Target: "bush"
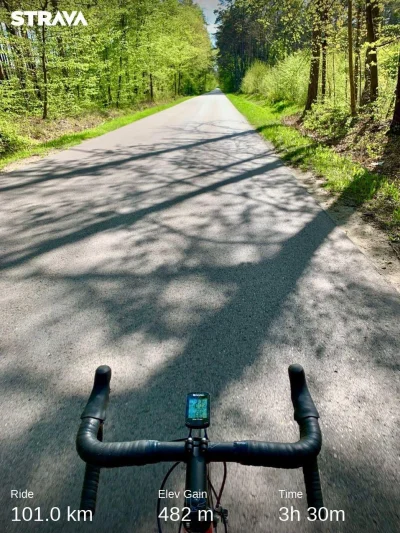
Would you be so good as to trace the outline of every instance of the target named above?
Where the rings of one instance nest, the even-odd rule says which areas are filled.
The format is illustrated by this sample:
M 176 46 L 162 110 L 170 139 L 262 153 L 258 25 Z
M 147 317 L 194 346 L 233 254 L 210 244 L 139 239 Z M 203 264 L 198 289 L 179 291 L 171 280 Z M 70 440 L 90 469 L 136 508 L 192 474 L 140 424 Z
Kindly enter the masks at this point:
M 241 90 L 247 94 L 257 94 L 263 96 L 271 103 L 283 101 L 300 105 L 304 105 L 306 99 L 308 83 L 309 61 L 309 54 L 302 52 L 296 52 L 283 60 L 274 66 L 269 66 L 264 63 L 257 61 L 248 69 L 242 83 Z
M 16 126 L 7 121 L 3 118 L 0 117 L 0 157 L 17 151 L 29 145 L 30 144 L 28 139 L 19 135 Z
M 264 63 L 260 61 L 256 61 L 247 71 L 245 76 L 242 82 L 241 89 L 244 93 L 249 94 L 262 94 L 262 86 L 264 78 L 268 77 L 271 68 Z
M 351 126 L 352 120 L 348 107 L 344 105 L 340 106 L 332 106 L 319 102 L 313 105 L 311 110 L 306 115 L 303 121 L 304 126 L 308 129 L 312 130 L 324 137 L 331 139 L 337 139 L 345 135 L 349 130 Z

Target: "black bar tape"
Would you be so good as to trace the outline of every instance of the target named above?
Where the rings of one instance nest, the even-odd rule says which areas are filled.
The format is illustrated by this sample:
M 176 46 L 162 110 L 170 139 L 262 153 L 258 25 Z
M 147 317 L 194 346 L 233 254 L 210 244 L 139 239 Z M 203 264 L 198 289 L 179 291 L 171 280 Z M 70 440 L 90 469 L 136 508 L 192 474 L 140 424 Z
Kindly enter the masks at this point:
M 105 365 L 97 368 L 95 375 L 93 388 L 86 406 L 81 416 L 81 419 L 88 418 L 95 418 L 101 421 L 104 421 L 106 417 L 106 411 L 109 399 L 111 375 L 111 368 Z
M 80 510 L 89 511 L 94 515 L 96 508 L 97 492 L 99 483 L 100 473 L 100 467 L 86 464 L 85 473 L 82 491 L 81 495 L 81 499 Z
M 309 392 L 306 381 L 304 370 L 302 366 L 298 364 L 293 364 L 288 367 L 291 390 L 291 396 L 294 409 L 294 419 L 298 422 L 305 418 L 310 417 L 319 418 L 319 415 Z
M 220 443 L 209 442 L 206 454 L 208 462 L 234 462 L 250 466 L 259 466 L 290 469 L 301 467 L 318 455 L 321 447 L 321 435 L 318 422 L 318 419 L 310 417 L 302 420 L 300 428 L 300 440 L 293 443 L 279 443 L 255 441 L 243 441 Z
M 314 507 L 318 515 L 318 510 L 323 507 L 323 498 L 318 467 L 318 462 L 316 457 L 313 460 L 307 463 L 303 467 L 303 471 L 305 484 L 306 488 L 307 498 L 308 507 Z
M 162 462 L 175 461 L 186 461 L 187 457 L 186 444 L 184 441 L 176 442 L 161 442 L 153 440 L 141 440 L 129 442 L 122 442 L 106 443 L 100 442 L 97 437 L 99 428 L 101 423 L 98 419 L 92 418 L 83 418 L 77 436 L 76 447 L 79 455 L 85 462 L 102 467 L 110 468 L 126 466 L 140 466 Z
M 300 441 L 293 443 L 274 443 L 254 441 L 243 441 L 227 443 L 209 443 L 205 453 L 208 462 L 235 462 L 247 465 L 283 468 L 295 468 L 302 467 L 317 456 L 321 448 L 322 439 L 318 421 L 318 414 L 307 387 L 303 368 L 299 365 L 290 365 L 289 370 L 292 398 L 295 411 L 295 417 L 300 427 Z M 164 442 L 145 440 L 129 442 L 104 443 L 99 441 L 98 433 L 105 416 L 105 411 L 108 400 L 111 369 L 106 366 L 97 368 L 92 394 L 84 411 L 76 442 L 77 450 L 81 458 L 88 463 L 97 466 L 109 468 L 125 466 L 153 464 L 161 462 L 188 460 L 185 442 Z

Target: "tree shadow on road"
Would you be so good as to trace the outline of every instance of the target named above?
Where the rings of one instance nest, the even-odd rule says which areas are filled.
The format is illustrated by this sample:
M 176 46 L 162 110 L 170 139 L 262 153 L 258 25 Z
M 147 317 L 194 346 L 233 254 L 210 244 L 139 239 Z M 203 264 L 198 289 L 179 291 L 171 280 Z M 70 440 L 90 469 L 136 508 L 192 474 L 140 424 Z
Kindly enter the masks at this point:
M 390 413 L 394 402 L 387 385 L 396 352 L 396 321 L 400 307 L 396 297 L 344 235 L 287 172 L 278 159 L 261 145 L 254 132 L 220 135 L 206 144 L 200 139 L 170 151 L 139 148 L 147 163 L 140 166 L 134 152 L 122 162 L 118 178 L 108 175 L 111 166 L 99 152 L 83 171 L 77 159 L 66 174 L 74 179 L 74 190 L 61 180 L 57 185 L 37 177 L 40 167 L 27 171 L 30 185 L 7 190 L 9 220 L 8 248 L 1 261 L 6 288 L 15 287 L 9 305 L 22 308 L 20 331 L 5 341 L 4 371 L 1 377 L 6 420 L 14 420 L 16 403 L 22 408 L 17 423 L 4 432 L 2 465 L 7 465 L 3 485 L 7 488 L 16 483 L 38 492 L 36 504 L 45 507 L 77 505 L 83 468 L 73 446 L 80 413 L 88 394 L 96 362 L 114 367 L 113 390 L 106 430 L 106 440 L 130 440 L 138 438 L 172 439 L 184 435 L 183 402 L 188 389 L 207 389 L 213 395 L 213 439 L 258 438 L 269 440 L 296 440 L 297 434 L 291 415 L 286 366 L 295 361 L 305 365 L 332 442 L 341 443 L 342 408 L 335 399 L 342 378 L 334 368 L 348 369 L 349 421 L 360 419 L 358 431 L 368 431 L 370 404 L 364 401 L 361 413 L 350 406 L 367 384 L 383 395 L 379 407 Z M 160 466 L 103 473 L 97 522 L 91 528 L 97 531 L 145 531 L 154 522 L 156 497 L 162 470 Z M 394 524 L 395 495 L 390 498 L 380 471 L 382 458 L 374 447 L 369 479 L 358 481 L 349 470 L 339 472 L 331 453 L 323 456 L 327 472 L 337 498 L 354 502 L 353 523 L 362 524 L 376 511 L 352 492 L 375 476 L 380 494 L 379 511 L 386 510 L 388 528 Z M 228 498 L 252 510 L 256 505 L 240 484 L 251 482 L 242 474 L 232 480 Z M 347 435 L 344 441 L 360 463 L 371 452 L 364 440 L 357 451 L 357 437 Z M 290 485 L 292 473 L 282 473 L 282 486 L 268 485 L 262 470 L 259 483 L 268 499 L 277 488 Z M 43 531 L 81 531 L 85 526 L 64 523 L 43 526 Z M 31 296 L 34 308 L 26 307 L 26 284 L 38 290 Z M 164 173 L 159 173 L 159 155 L 169 159 Z M 265 524 L 254 524 L 254 531 L 265 531 Z M 382 449 L 391 455 L 390 441 Z M 32 197 L 31 184 L 40 187 Z M 349 379 L 357 375 L 357 388 Z M 24 530 L 36 530 L 29 523 Z

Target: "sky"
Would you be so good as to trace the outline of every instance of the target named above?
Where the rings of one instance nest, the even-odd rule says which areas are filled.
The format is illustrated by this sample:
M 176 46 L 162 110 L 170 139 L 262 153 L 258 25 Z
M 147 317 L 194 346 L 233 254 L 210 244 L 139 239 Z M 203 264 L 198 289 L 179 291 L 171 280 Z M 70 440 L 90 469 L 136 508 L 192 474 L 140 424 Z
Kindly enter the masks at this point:
M 215 16 L 213 12 L 218 6 L 220 0 L 195 0 L 195 4 L 196 3 L 202 8 L 206 18 L 207 22 L 207 27 L 210 34 L 215 33 Z

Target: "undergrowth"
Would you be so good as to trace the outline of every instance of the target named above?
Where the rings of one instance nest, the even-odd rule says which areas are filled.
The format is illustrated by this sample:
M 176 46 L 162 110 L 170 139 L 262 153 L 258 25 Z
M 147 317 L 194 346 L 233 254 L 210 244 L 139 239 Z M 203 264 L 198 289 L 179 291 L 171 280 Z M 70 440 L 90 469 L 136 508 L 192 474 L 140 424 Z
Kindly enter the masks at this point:
M 127 125 L 140 119 L 176 105 L 191 97 L 182 97 L 171 102 L 150 106 L 143 109 L 130 111 L 112 118 L 98 115 L 77 117 L 74 122 L 73 128 L 79 131 L 71 131 L 71 123 L 65 119 L 62 124 L 49 121 L 40 121 L 40 127 L 33 123 L 25 126 L 27 132 L 24 136 L 21 131 L 22 127 L 18 127 L 8 120 L 0 118 L 0 169 L 12 162 L 32 156 L 39 155 L 45 155 L 54 149 L 64 149 L 75 145 L 85 140 L 93 138 Z M 46 128 L 53 131 L 54 138 L 50 135 L 44 131 Z M 86 127 L 90 122 L 94 122 L 94 127 Z M 65 127 L 65 133 L 61 133 Z
M 300 112 L 300 107 L 282 102 L 271 104 L 252 99 L 248 96 L 229 94 L 229 99 L 259 132 L 277 148 L 283 160 L 304 170 L 310 170 L 325 180 L 325 187 L 335 193 L 340 197 L 356 205 L 368 205 L 368 209 L 373 211 L 377 221 L 388 230 L 393 239 L 399 238 L 400 226 L 400 188 L 398 182 L 380 173 L 369 170 L 350 158 L 337 153 L 330 147 L 298 131 L 295 127 L 283 124 L 282 120 L 286 117 Z

